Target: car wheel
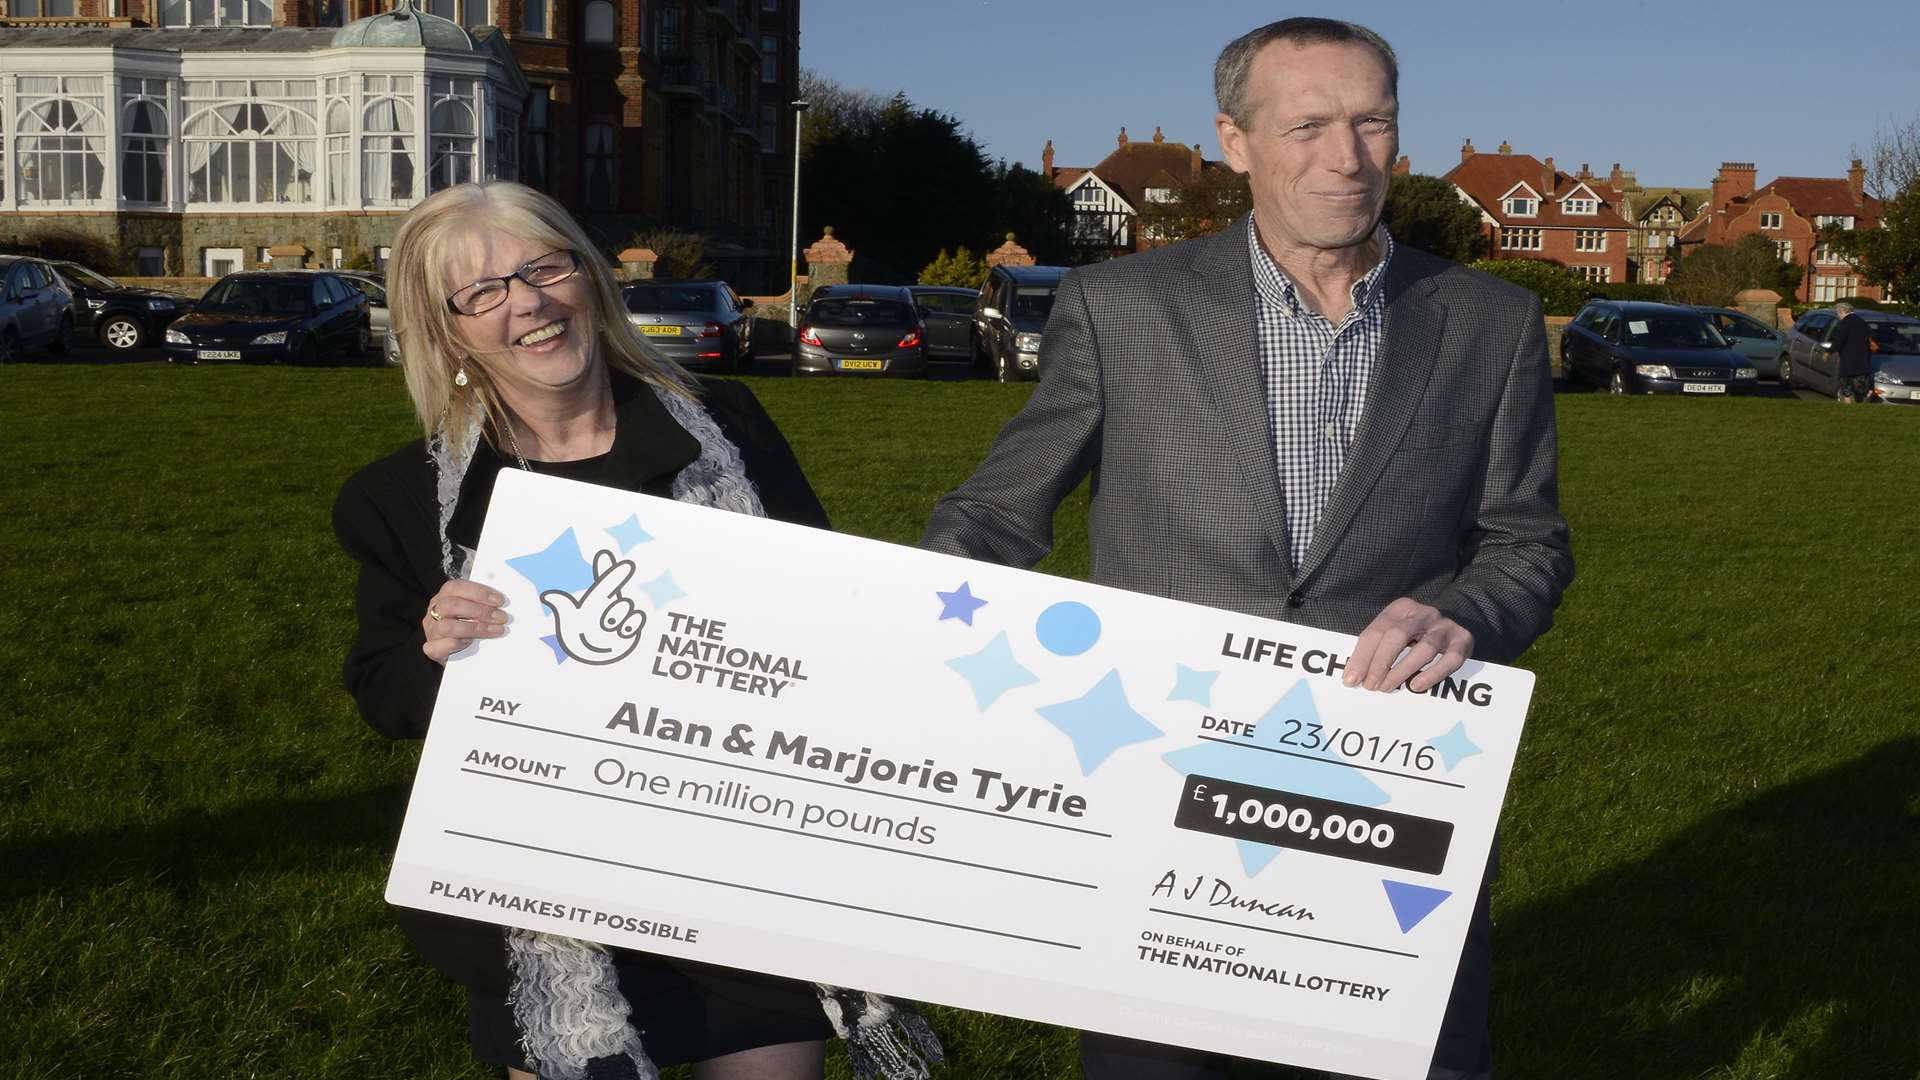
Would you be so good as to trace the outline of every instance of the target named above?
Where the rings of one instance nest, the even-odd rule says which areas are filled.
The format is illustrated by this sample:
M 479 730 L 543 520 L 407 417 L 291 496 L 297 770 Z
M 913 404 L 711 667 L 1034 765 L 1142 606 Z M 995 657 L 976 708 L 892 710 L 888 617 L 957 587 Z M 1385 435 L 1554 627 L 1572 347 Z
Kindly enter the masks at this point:
M 1562 362 L 1563 381 L 1569 388 L 1581 386 L 1582 379 L 1577 367 L 1571 360 L 1563 355 Z
M 49 351 L 55 355 L 65 355 L 71 350 L 73 335 L 73 322 L 71 316 L 67 315 L 61 318 L 56 334 L 49 344 Z
M 98 337 L 101 344 L 117 351 L 128 351 L 139 347 L 144 344 L 144 329 L 138 320 L 126 315 L 114 315 L 105 320 L 98 330 Z
M 1792 367 L 1790 358 L 1783 354 L 1779 361 L 1778 379 L 1781 385 L 1791 392 L 1793 390 Z
M 1625 395 L 1627 390 L 1622 373 L 1616 370 L 1611 376 L 1609 384 L 1609 392 L 1614 395 Z
M 303 339 L 294 354 L 295 362 L 302 366 L 314 366 L 318 361 L 318 351 L 314 339 L 310 336 Z
M 0 334 L 0 364 L 12 363 L 18 359 L 17 339 L 13 331 L 10 330 Z

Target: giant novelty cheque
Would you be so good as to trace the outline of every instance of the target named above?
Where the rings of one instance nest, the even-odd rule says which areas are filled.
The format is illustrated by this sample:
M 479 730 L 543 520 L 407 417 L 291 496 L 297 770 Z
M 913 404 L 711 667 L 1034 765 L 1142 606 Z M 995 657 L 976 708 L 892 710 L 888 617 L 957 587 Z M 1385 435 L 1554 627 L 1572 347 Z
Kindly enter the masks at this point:
M 499 476 L 472 576 L 508 596 L 509 634 L 473 645 L 447 665 L 386 895 L 399 905 L 969 1009 L 1391 1080 L 1425 1077 L 1533 687 L 1529 672 L 1471 662 L 1432 692 L 1380 694 L 1341 686 L 1349 636 L 508 469 Z

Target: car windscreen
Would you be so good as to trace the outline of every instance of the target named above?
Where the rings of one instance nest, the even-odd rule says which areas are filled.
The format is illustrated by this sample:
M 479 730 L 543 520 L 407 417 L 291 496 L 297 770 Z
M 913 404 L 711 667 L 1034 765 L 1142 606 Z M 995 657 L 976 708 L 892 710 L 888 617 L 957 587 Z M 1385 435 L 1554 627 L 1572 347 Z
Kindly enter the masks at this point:
M 1014 318 L 1044 321 L 1049 317 L 1058 286 L 1017 286 L 1011 301 L 1009 316 Z
M 1880 354 L 1920 355 L 1920 323 L 1903 323 L 1880 322 L 1871 324 L 1873 338 Z
M 711 287 L 640 286 L 628 289 L 625 294 L 626 309 L 632 313 L 700 313 L 714 310 L 714 299 Z
M 907 305 L 898 301 L 850 297 L 815 300 L 809 307 L 808 318 L 814 325 L 828 327 L 882 326 L 903 326 L 916 322 L 913 310 Z
M 947 293 L 917 293 L 915 297 L 917 304 L 933 312 L 949 314 L 970 314 L 975 306 L 976 297 L 963 294 Z
M 1639 348 L 1678 349 L 1724 349 L 1728 344 L 1704 317 L 1675 314 L 1628 314 L 1624 320 L 1624 344 Z
M 62 265 L 57 268 L 58 273 L 77 284 L 94 288 L 111 290 L 120 288 L 118 283 L 100 274 L 76 265 Z
M 313 309 L 311 284 L 306 280 L 235 279 L 229 278 L 215 285 L 195 308 L 200 313 L 261 314 L 293 315 L 310 313 Z

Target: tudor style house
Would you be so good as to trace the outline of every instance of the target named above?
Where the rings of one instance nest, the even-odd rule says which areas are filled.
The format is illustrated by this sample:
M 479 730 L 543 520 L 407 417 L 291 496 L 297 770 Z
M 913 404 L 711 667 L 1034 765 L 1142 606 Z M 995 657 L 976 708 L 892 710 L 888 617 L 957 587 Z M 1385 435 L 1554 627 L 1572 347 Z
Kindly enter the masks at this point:
M 614 249 L 645 225 L 667 225 L 703 233 L 715 264 L 748 288 L 784 275 L 799 0 L 545 0 L 399 0 L 278 0 L 0 0 L 0 244 L 29 248 L 48 234 L 83 234 L 129 255 L 123 271 L 211 275 L 260 263 L 268 247 L 300 244 L 314 263 L 336 265 L 363 255 L 382 261 L 403 211 L 436 189 L 476 178 L 516 178 L 553 194 Z
M 1797 264 L 1805 271 L 1796 296 L 1802 302 L 1828 303 L 1849 295 L 1883 300 L 1880 287 L 1866 283 L 1847 260 L 1821 242 L 1821 234 L 1829 223 L 1848 230 L 1879 228 L 1883 204 L 1864 192 L 1865 169 L 1856 157 L 1844 178 L 1779 177 L 1756 189 L 1757 168 L 1750 162 L 1724 162 L 1713 181 L 1707 209 L 1677 239 L 1682 248 L 1698 244 L 1731 244 L 1750 234 L 1769 238 L 1782 260 Z
M 1156 241 L 1138 224 L 1141 208 L 1150 203 L 1170 200 L 1176 186 L 1199 177 L 1204 169 L 1225 167 L 1220 163 L 1204 160 L 1199 147 L 1168 142 L 1157 126 L 1150 142 L 1130 142 L 1125 128 L 1120 129 L 1116 149 L 1091 168 L 1055 167 L 1053 143 L 1049 140 L 1042 152 L 1042 172 L 1067 195 L 1075 211 L 1071 239 L 1077 262 L 1120 255 L 1156 246 Z
M 1537 259 L 1561 263 L 1594 284 L 1629 281 L 1627 259 L 1632 226 L 1618 212 L 1618 193 L 1583 168 L 1581 177 L 1557 171 L 1552 156 L 1542 160 L 1516 153 L 1504 142 L 1494 154 L 1481 154 L 1467 141 L 1461 151 L 1461 162 L 1444 176 L 1479 211 L 1493 258 Z

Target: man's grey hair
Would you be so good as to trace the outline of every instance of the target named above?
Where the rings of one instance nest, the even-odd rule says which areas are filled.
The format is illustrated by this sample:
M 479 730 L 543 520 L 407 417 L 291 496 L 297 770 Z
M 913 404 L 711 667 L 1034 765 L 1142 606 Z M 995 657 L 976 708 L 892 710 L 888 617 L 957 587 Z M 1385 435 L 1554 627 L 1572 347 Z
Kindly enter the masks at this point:
M 1242 130 L 1250 129 L 1258 102 L 1251 100 L 1248 89 L 1254 59 L 1264 47 L 1276 41 L 1285 41 L 1296 46 L 1323 44 L 1357 44 L 1373 49 L 1388 77 L 1389 88 L 1397 100 L 1398 68 L 1396 54 L 1390 45 L 1376 32 L 1354 23 L 1315 17 L 1297 17 L 1276 21 L 1249 32 L 1229 43 L 1218 56 L 1214 71 L 1214 84 L 1218 111 L 1225 114 Z
M 1851 303 L 1840 302 L 1833 305 L 1833 311 L 1839 316 L 1844 317 L 1856 311 L 1854 307 Z

